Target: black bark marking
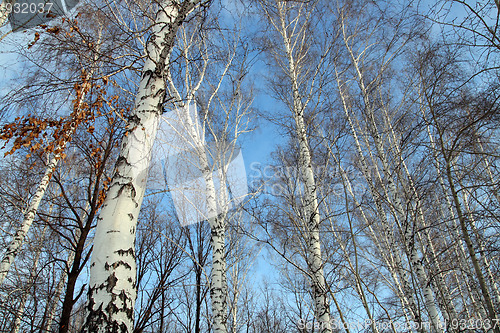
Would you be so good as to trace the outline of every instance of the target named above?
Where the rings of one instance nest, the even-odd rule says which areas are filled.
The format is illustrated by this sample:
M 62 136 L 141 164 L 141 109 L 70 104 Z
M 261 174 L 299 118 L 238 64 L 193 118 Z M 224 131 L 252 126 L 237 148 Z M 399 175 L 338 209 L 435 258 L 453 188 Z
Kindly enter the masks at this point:
M 130 182 L 125 184 L 121 186 L 120 187 L 120 188 L 116 197 L 122 196 L 121 195 L 124 190 L 129 190 L 130 192 L 130 196 L 131 198 L 135 198 L 136 194 L 136 192 L 135 188 L 132 183 L 133 182 Z
M 135 124 L 135 125 L 140 123 L 141 121 L 141 120 L 137 115 L 137 114 L 133 113 L 135 114 L 130 115 L 128 118 L 129 124 Z M 136 127 L 134 125 L 131 130 L 132 130 Z
M 114 282 L 113 288 L 116 284 L 116 280 L 113 281 L 108 281 L 102 285 L 89 288 L 89 299 L 88 308 L 89 312 L 84 326 L 83 331 L 89 333 L 96 332 L 100 329 L 104 328 L 106 333 L 129 332 L 125 323 L 121 323 L 112 319 L 114 313 L 121 312 L 126 314 L 130 321 L 133 321 L 133 300 L 128 297 L 124 290 L 117 294 L 111 293 L 111 301 L 107 304 L 100 304 L 97 310 L 94 298 L 96 291 L 111 286 L 110 282 Z M 149 47 L 159 48 L 156 39 L 160 39 L 162 48 L 154 70 L 148 69 L 143 71 L 142 80 L 147 80 L 146 87 L 149 87 L 150 81 L 156 77 L 163 80 L 166 62 L 174 44 L 175 38 L 178 28 L 185 20 L 187 15 L 200 1 L 183 1 L 182 5 L 178 5 L 178 14 L 173 23 L 165 24 L 165 32 L 161 36 L 153 35 L 148 43 Z M 132 133 L 141 122 L 134 110 L 129 118 L 129 125 L 126 133 Z M 122 195 L 122 191 L 130 189 L 131 198 L 135 200 L 136 191 L 132 183 L 124 184 L 116 183 L 119 187 L 118 196 Z M 110 265 L 106 263 L 107 270 L 111 267 L 115 268 L 121 265 L 131 268 L 129 264 L 122 261 L 119 261 Z M 121 250 L 115 252 L 121 255 L 131 254 L 134 258 L 134 248 L 125 251 Z M 125 157 L 119 156 L 120 161 L 116 163 L 117 167 L 123 162 L 126 167 L 130 165 Z M 143 111 L 162 114 L 162 105 L 158 104 L 157 110 Z M 123 302 L 119 309 L 115 303 L 118 296 Z M 132 181 L 116 172 L 114 180 L 120 178 Z M 122 149 L 127 141 L 127 140 L 126 136 L 122 142 Z M 147 96 L 141 96 L 141 101 L 152 96 Z M 165 94 L 164 89 L 157 92 L 157 94 Z M 136 202 L 134 202 L 137 208 L 140 205 Z M 113 272 L 112 277 L 116 278 Z M 145 51 L 148 52 L 148 46 Z M 130 278 L 128 282 L 132 282 Z
M 116 168 L 119 168 L 123 164 L 127 165 L 129 164 L 125 157 L 123 156 L 119 156 L 116 163 Z
M 121 250 L 121 249 L 114 252 L 116 253 L 123 256 L 123 255 L 128 254 L 132 256 L 134 256 L 134 249 L 132 248 L 127 249 L 129 250 Z
M 105 263 L 104 267 L 105 267 L 106 270 L 110 270 L 110 268 L 115 269 L 121 265 L 122 265 L 126 268 L 130 270 L 131 270 L 132 267 L 126 262 L 121 260 L 111 264 Z
M 116 285 L 116 283 L 118 280 L 113 272 L 108 278 L 107 280 L 106 291 L 110 294 Z

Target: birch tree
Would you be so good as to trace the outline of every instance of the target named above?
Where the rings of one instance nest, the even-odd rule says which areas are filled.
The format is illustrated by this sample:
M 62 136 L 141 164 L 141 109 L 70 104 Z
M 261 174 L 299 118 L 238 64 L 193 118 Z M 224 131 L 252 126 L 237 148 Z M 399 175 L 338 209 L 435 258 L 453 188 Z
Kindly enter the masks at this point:
M 98 218 L 90 269 L 90 280 L 88 298 L 88 313 L 83 332 L 108 332 L 115 331 L 132 332 L 134 316 L 133 311 L 136 296 L 136 267 L 134 249 L 136 225 L 146 186 L 147 172 L 151 157 L 151 150 L 156 134 L 159 116 L 161 115 L 166 92 L 164 79 L 168 69 L 170 56 L 175 40 L 178 28 L 191 12 L 203 2 L 196 1 L 163 1 L 158 4 L 158 11 L 145 49 L 146 57 L 134 108 L 128 118 L 127 132 L 124 136 L 114 175 Z
M 22 223 L 20 227 L 16 232 L 5 253 L 0 263 L 0 284 L 4 281 L 12 264 L 20 250 L 26 236 L 35 218 L 35 216 L 49 184 L 50 179 L 58 163 L 61 158 L 69 138 L 74 132 L 77 126 L 71 125 L 67 132 L 62 133 L 65 137 L 55 149 L 54 155 L 50 160 L 46 167 L 46 170 L 39 184 L 36 192 L 28 207 Z M 79 93 L 75 107 L 76 112 L 73 114 L 74 123 L 80 122 L 83 118 L 80 110 L 83 103 L 84 96 L 90 87 L 87 79 L 85 80 L 83 91 Z M 43 125 L 43 120 L 39 121 L 36 119 L 30 119 L 29 122 L 36 126 Z
M 174 177 L 167 177 L 167 184 L 176 197 L 181 196 L 191 202 L 201 201 L 198 205 L 176 206 L 177 214 L 187 220 L 187 216 L 198 217 L 192 221 L 207 221 L 211 229 L 210 239 L 212 262 L 210 277 L 210 292 L 212 327 L 213 332 L 227 332 L 228 306 L 227 261 L 232 242 L 227 240 L 228 222 L 240 220 L 232 218 L 237 213 L 246 191 L 246 177 L 234 170 L 233 161 L 242 161 L 241 152 L 237 147 L 241 136 L 250 130 L 252 93 L 244 86 L 249 64 L 247 57 L 248 52 L 238 26 L 233 27 L 231 22 L 232 16 L 228 19 L 229 25 L 219 20 L 214 16 L 210 16 L 205 22 L 199 21 L 183 27 L 175 54 L 181 61 L 171 67 L 167 77 L 169 93 L 175 98 L 166 106 L 180 121 L 167 120 L 168 128 L 177 127 L 181 129 L 181 150 L 177 152 L 175 159 L 169 158 L 166 164 L 175 164 L 167 173 L 179 173 L 181 167 L 183 173 L 199 180 L 194 189 L 187 189 L 177 193 L 175 187 L 181 185 Z M 196 259 L 200 254 L 190 256 L 196 266 L 197 279 L 201 278 L 200 264 Z M 165 143 L 169 146 L 169 138 L 164 136 Z M 200 290 L 196 290 L 196 295 L 201 297 Z
M 318 103 L 314 99 L 318 98 L 321 90 L 321 79 L 320 74 L 323 69 L 323 63 L 328 47 L 312 51 L 313 28 L 312 28 L 315 12 L 320 6 L 317 1 L 309 3 L 299 3 L 279 1 L 261 1 L 260 6 L 275 33 L 270 38 L 276 37 L 277 42 L 270 42 L 267 46 L 270 53 L 286 81 L 282 83 L 272 82 L 277 86 L 274 91 L 279 91 L 278 95 L 290 111 L 293 119 L 292 132 L 298 146 L 298 165 L 301 181 L 304 187 L 302 207 L 303 211 L 299 216 L 302 221 L 307 245 L 305 257 L 307 265 L 306 271 L 310 278 L 315 312 L 315 316 L 319 323 L 321 332 L 331 332 L 330 311 L 328 296 L 329 290 L 323 271 L 324 264 L 321 252 L 320 231 L 321 218 L 318 203 L 317 188 L 311 155 L 311 150 L 307 133 L 306 113 L 309 104 Z
M 454 216 L 460 229 L 460 242 L 465 243 L 466 251 L 478 282 L 490 322 L 497 321 L 497 312 L 495 304 L 495 294 L 494 279 L 488 277 L 488 264 L 484 252 L 481 256 L 486 260 L 481 263 L 475 248 L 481 247 L 470 234 L 474 232 L 472 215 L 468 214 L 468 203 L 460 198 L 460 192 L 467 191 L 461 183 L 467 181 L 466 175 L 471 171 L 465 172 L 460 162 L 470 161 L 470 157 L 475 157 L 476 153 L 469 155 L 470 145 L 470 136 L 481 136 L 478 132 L 480 128 L 491 124 L 492 116 L 498 106 L 493 102 L 488 102 L 490 91 L 480 92 L 478 96 L 457 96 L 453 94 L 447 96 L 447 103 L 443 102 L 441 94 L 455 84 L 462 84 L 460 76 L 451 74 L 458 70 L 457 65 L 450 57 L 442 57 L 439 52 L 428 54 L 428 64 L 421 64 L 420 71 L 420 81 L 423 88 L 423 98 L 429 114 L 429 121 L 433 128 L 429 133 L 436 151 L 436 165 L 440 165 L 442 170 L 437 170 L 439 175 L 447 186 L 444 190 L 450 198 L 450 204 L 455 212 Z M 459 121 L 450 119 L 449 112 L 456 115 L 463 113 L 464 105 L 469 105 L 469 117 L 465 117 Z M 441 78 L 449 80 L 445 83 L 441 81 L 437 83 L 434 75 L 428 76 L 430 68 L 438 70 Z M 484 130 L 483 134 L 487 134 L 489 130 Z M 499 328 L 493 327 L 494 332 Z
M 40 32 L 36 32 L 35 41 L 30 44 L 29 48 L 38 42 L 37 48 L 32 54 L 37 55 L 56 45 L 63 50 L 68 57 L 80 65 L 77 82 L 73 82 L 72 92 L 75 98 L 72 102 L 73 109 L 69 116 L 56 120 L 50 117 L 44 119 L 42 115 L 35 115 L 22 118 L 13 123 L 5 124 L 2 130 L 1 139 L 7 141 L 13 141 L 13 147 L 5 155 L 11 154 L 22 145 L 30 147 L 32 153 L 41 151 L 49 156 L 44 174 L 33 197 L 28 205 L 22 224 L 13 237 L 0 262 L 0 285 L 4 280 L 11 265 L 15 259 L 34 220 L 38 209 L 48 188 L 50 180 L 59 163 L 65 156 L 65 151 L 75 133 L 80 125 L 92 121 L 96 114 L 90 114 L 87 99 L 89 91 L 96 86 L 96 76 L 98 76 L 99 59 L 103 40 L 103 23 L 96 19 L 96 26 L 91 29 L 87 27 L 79 26 L 77 20 L 68 19 L 60 26 L 45 26 L 41 29 L 43 34 L 40 38 Z M 34 92 L 30 91 L 35 84 L 55 86 L 71 86 L 69 80 L 57 82 L 44 83 L 42 78 L 31 80 L 18 92 L 14 92 L 10 97 L 17 96 L 9 103 L 22 105 L 27 102 L 20 99 L 30 100 L 33 94 L 39 95 L 40 91 Z M 48 68 L 54 65 L 54 60 L 58 55 L 51 58 L 41 60 L 38 66 Z M 87 40 L 86 29 L 92 30 L 94 34 L 92 43 Z M 71 48 L 76 44 L 82 43 L 87 46 L 76 52 Z M 41 94 L 48 99 L 53 98 L 50 93 Z M 47 134 L 51 134 L 53 141 L 46 140 Z M 65 34 L 65 38 L 58 38 L 59 33 Z M 59 64 L 61 71 L 66 68 Z M 76 36 L 70 33 L 77 31 Z M 48 112 L 53 113 L 54 109 Z

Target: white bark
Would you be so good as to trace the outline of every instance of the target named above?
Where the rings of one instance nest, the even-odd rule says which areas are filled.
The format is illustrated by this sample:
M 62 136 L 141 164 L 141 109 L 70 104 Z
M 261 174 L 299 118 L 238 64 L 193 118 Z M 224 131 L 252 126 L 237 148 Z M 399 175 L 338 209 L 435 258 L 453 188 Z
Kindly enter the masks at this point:
M 396 213 L 396 215 L 399 220 L 398 225 L 404 230 L 403 235 L 403 244 L 410 261 L 410 267 L 414 267 L 421 287 L 424 293 L 425 305 L 429 315 L 429 318 L 436 332 L 443 332 L 440 321 L 439 314 L 436 304 L 433 290 L 432 290 L 430 281 L 429 281 L 420 257 L 417 251 L 415 236 L 412 233 L 413 228 L 409 226 L 402 226 L 400 222 L 406 219 L 401 202 L 398 196 L 395 184 L 390 174 L 388 164 L 380 138 L 374 122 L 373 121 L 374 132 L 375 130 L 374 140 L 377 152 L 382 162 L 383 169 L 382 171 L 387 181 L 389 197 L 387 198 L 388 202 L 392 203 Z
M 321 252 L 320 231 L 320 217 L 315 179 L 304 119 L 305 106 L 301 99 L 298 80 L 299 80 L 300 66 L 293 53 L 292 37 L 288 35 L 287 23 L 285 21 L 285 15 L 283 7 L 280 6 L 280 34 L 282 35 L 288 63 L 288 74 L 290 81 L 292 91 L 293 115 L 295 123 L 296 138 L 299 144 L 299 163 L 300 173 L 304 186 L 304 207 L 305 225 L 307 233 L 307 253 L 306 258 L 312 285 L 315 316 L 318 321 L 320 328 L 320 332 L 332 332 L 330 317 L 330 308 L 328 298 L 328 290 L 323 271 L 323 261 Z
M 448 184 L 448 188 L 451 193 L 452 200 L 457 217 L 459 226 L 461 230 L 461 238 L 465 244 L 482 294 L 489 319 L 493 322 L 498 321 L 498 317 L 493 300 L 488 289 L 488 286 L 475 251 L 473 242 L 469 235 L 468 226 L 470 222 L 463 212 L 462 205 L 458 196 L 458 192 L 453 178 L 454 168 L 454 160 L 450 153 L 446 151 L 445 136 L 444 132 L 436 120 L 435 117 L 433 106 L 429 104 L 428 107 L 438 134 L 437 139 L 437 146 L 435 158 L 435 162 L 439 167 L 437 154 L 438 150 L 444 161 L 444 175 L 441 177 L 446 179 Z M 493 332 L 500 332 L 500 328 L 493 326 Z M 434 147 L 434 142 L 428 126 L 428 131 Z M 438 170 L 440 178 L 441 178 L 440 170 Z
M 468 278 L 474 275 L 470 267 L 470 265 L 466 262 L 467 258 L 466 250 L 462 241 L 461 240 L 461 235 L 459 231 L 459 227 L 451 201 L 448 195 L 448 190 L 445 185 L 442 173 L 436 145 L 434 137 L 431 132 L 429 124 L 426 128 L 433 153 L 433 160 L 438 177 L 438 181 L 445 197 L 446 205 L 448 209 L 451 223 L 451 227 L 448 228 L 449 234 L 454 236 L 452 242 L 456 255 L 459 259 L 459 266 L 461 269 L 462 274 L 460 276 L 456 275 L 457 283 L 463 282 L 465 284 L 475 311 L 481 319 L 485 319 L 487 316 L 486 311 L 482 303 L 477 301 L 475 297 L 478 292 L 475 287 L 473 288 Z M 468 304 L 465 304 L 466 308 L 468 312 Z M 423 114 L 424 120 L 425 118 L 425 114 Z
M 467 223 L 466 218 L 463 213 L 461 205 L 452 175 L 452 166 L 448 156 L 447 158 L 444 151 L 444 144 L 440 136 L 440 148 L 445 159 L 445 164 L 446 176 L 453 200 L 459 221 L 463 239 L 467 247 L 471 261 L 479 283 L 489 317 L 492 322 L 497 322 L 498 319 L 491 296 L 478 260 L 475 251 L 473 244 L 467 229 Z M 493 326 L 493 332 L 500 332 L 500 328 Z
M 21 325 L 21 321 L 24 313 L 26 303 L 30 294 L 30 290 L 32 286 L 35 282 L 37 275 L 37 270 L 41 253 L 41 247 L 36 248 L 36 252 L 33 264 L 31 268 L 30 274 L 26 284 L 25 289 L 22 296 L 15 315 L 15 320 L 12 328 L 10 333 L 18 333 Z M 48 226 L 45 226 L 41 233 L 41 237 L 40 244 L 43 243 L 46 230 L 47 230 Z
M 416 304 L 406 271 L 403 265 L 401 253 L 395 242 L 394 234 L 385 212 L 382 206 L 383 199 L 379 191 L 375 188 L 369 166 L 363 153 L 360 141 L 359 141 L 356 129 L 349 111 L 349 108 L 339 73 L 337 73 L 337 82 L 343 108 L 345 114 L 352 133 L 357 152 L 361 163 L 361 171 L 367 182 L 370 192 L 373 197 L 376 208 L 377 214 L 380 220 L 380 225 L 382 228 L 381 233 L 373 232 L 375 243 L 381 237 L 386 240 L 388 252 L 394 253 L 391 257 L 393 261 L 392 267 L 394 267 L 401 281 L 399 283 L 397 277 L 393 276 L 394 280 L 398 286 L 401 285 L 402 293 L 400 296 L 411 315 L 415 323 L 420 324 L 421 320 Z M 380 250 L 382 254 L 385 251 Z
M 300 101 L 296 85 L 294 88 L 294 114 L 296 126 L 297 137 L 299 141 L 300 157 L 300 168 L 305 188 L 304 203 L 306 229 L 309 237 L 307 258 L 309 269 L 311 276 L 311 282 L 313 290 L 313 297 L 315 305 L 315 315 L 320 325 L 320 332 L 332 332 L 330 320 L 330 312 L 328 298 L 328 292 L 326 282 L 323 271 L 323 263 L 319 230 L 320 224 L 320 217 L 317 197 L 316 186 L 312 164 L 303 117 L 303 110 Z M 289 66 L 293 69 L 293 65 Z
M 425 235 L 426 239 L 432 255 L 431 260 L 426 256 L 424 258 L 430 267 L 434 266 L 437 273 L 435 275 L 435 283 L 441 295 L 442 301 L 440 305 L 448 311 L 442 311 L 443 316 L 446 321 L 451 323 L 458 319 L 457 313 L 453 302 L 450 296 L 449 290 L 445 282 L 440 264 L 436 254 L 433 242 L 428 232 L 428 226 L 425 219 L 420 196 L 414 183 L 412 175 L 409 171 L 405 161 L 403 158 L 403 154 L 398 145 L 398 141 L 392 125 L 386 108 L 384 108 L 384 112 L 391 135 L 392 143 L 400 164 L 403 168 L 406 174 L 406 178 L 408 179 L 410 190 L 414 195 L 412 196 L 416 199 L 417 215 L 416 220 L 420 220 L 421 226 Z M 425 247 L 420 236 L 421 248 Z M 403 186 L 407 186 L 405 183 Z M 422 254 L 424 251 L 422 248 Z
M 134 244 L 137 220 L 146 187 L 147 175 L 151 157 L 151 151 L 156 134 L 159 117 L 162 113 L 165 94 L 165 79 L 166 71 L 178 28 L 200 0 L 182 1 L 165 0 L 160 2 L 155 24 L 153 25 L 151 37 L 146 45 L 146 58 L 133 111 L 130 116 L 126 134 L 123 139 L 114 175 L 98 218 L 90 267 L 90 273 L 88 313 L 83 331 L 95 333 L 100 332 L 132 332 L 134 316 L 133 310 L 136 297 L 136 269 Z
M 60 154 L 56 154 L 52 158 L 47 166 L 43 177 L 39 184 L 34 196 L 29 205 L 21 225 L 14 235 L 0 263 L 0 284 L 3 283 L 12 264 L 20 251 L 26 236 L 36 216 L 40 204 L 49 184 L 52 175 L 57 165 L 60 158 Z
M 14 235 L 0 263 L 0 285 L 3 283 L 9 271 L 11 266 L 22 247 L 25 238 L 36 216 L 40 204 L 47 190 L 52 175 L 58 164 L 62 154 L 65 149 L 68 142 L 64 141 L 56 147 L 55 152 L 47 165 L 43 176 L 39 184 L 31 201 L 28 206 L 21 225 Z M 78 100 L 75 104 L 75 111 L 79 113 L 87 91 L 90 87 L 89 79 L 92 77 L 93 72 L 91 71 L 87 74 L 81 90 L 78 96 Z M 70 127 L 66 137 L 71 137 L 77 129 L 77 125 L 75 124 Z M 78 116 L 76 113 L 75 118 Z
M 425 305 L 429 315 L 429 318 L 436 332 L 443 332 L 440 322 L 439 315 L 430 281 L 428 281 L 425 270 L 422 264 L 422 261 L 418 254 L 415 239 L 410 226 L 402 226 L 401 221 L 407 220 L 404 212 L 401 201 L 397 192 L 396 186 L 391 174 L 381 138 L 376 124 L 374 112 L 369 96 L 369 93 L 364 83 L 365 79 L 361 68 L 359 62 L 360 57 L 355 55 L 349 43 L 349 36 L 346 35 L 346 31 L 343 24 L 342 28 L 344 43 L 349 53 L 352 64 L 355 70 L 359 87 L 363 96 L 364 110 L 368 122 L 367 126 L 374 141 L 376 151 L 378 156 L 382 163 L 382 173 L 387 184 L 388 191 L 386 193 L 387 201 L 393 204 L 389 207 L 395 211 L 395 218 L 403 236 L 403 245 L 410 262 L 410 267 L 414 267 L 420 285 L 424 292 Z
M 185 140 L 178 149 L 189 149 L 189 164 L 199 169 L 202 174 L 200 188 L 195 188 L 193 192 L 203 191 L 200 200 L 204 200 L 204 208 L 192 207 L 203 220 L 208 220 L 211 230 L 212 264 L 210 283 L 211 317 L 211 328 L 213 332 L 227 333 L 228 315 L 228 292 L 226 258 L 226 212 L 231 205 L 229 201 L 226 185 L 232 188 L 232 184 L 227 184 L 227 175 L 231 160 L 227 153 L 232 156 L 235 150 L 227 151 L 227 147 L 218 147 L 226 143 L 224 137 L 213 131 L 213 127 L 207 121 L 208 112 L 206 113 L 201 126 L 198 122 L 197 113 L 190 113 L 191 106 L 195 103 L 195 95 L 204 80 L 209 62 L 209 55 L 204 46 L 201 51 L 202 65 L 193 70 L 190 62 L 194 56 L 190 53 L 192 39 L 183 32 L 181 42 L 185 62 L 184 83 L 185 96 L 183 97 L 175 85 L 171 77 L 171 72 L 167 73 L 168 86 L 179 108 L 176 112 L 186 112 L 176 118 L 181 119 L 182 136 Z M 218 80 L 212 86 L 213 90 L 206 100 L 205 109 L 209 110 L 223 82 L 226 77 L 236 55 L 236 50 L 229 46 L 223 65 L 223 70 L 217 74 Z M 226 121 L 230 116 L 238 124 L 233 131 L 235 142 L 241 132 L 239 125 L 242 115 L 239 110 L 234 114 L 223 106 L 226 113 Z M 208 147 L 205 143 L 205 132 L 208 128 L 212 133 L 215 143 L 215 149 L 208 151 Z M 187 195 L 189 202 L 197 202 L 193 196 Z M 224 127 L 224 131 L 229 131 L 228 127 Z M 195 77 L 197 82 L 192 82 Z M 228 126 L 227 121 L 223 126 Z M 234 149 L 233 145 L 230 149 Z
M 491 270 L 490 264 L 486 254 L 486 247 L 484 243 L 483 236 L 479 231 L 476 226 L 475 220 L 469 205 L 468 200 L 468 196 L 467 194 L 468 190 L 464 188 L 462 192 L 463 200 L 465 209 L 467 214 L 469 218 L 469 222 L 470 226 L 476 237 L 478 245 L 481 258 L 481 262 L 483 270 L 485 271 L 489 286 L 492 291 L 492 300 L 495 309 L 500 309 L 500 298 L 498 286 Z
M 401 303 L 404 316 L 408 327 L 411 327 L 411 321 L 406 310 L 409 303 L 399 279 L 392 250 L 389 246 L 390 251 L 383 250 L 381 246 L 383 242 L 375 240 L 374 244 L 386 265 L 393 280 L 394 286 L 384 277 L 389 287 L 395 291 Z M 326 147 L 330 155 L 335 158 L 338 167 L 341 174 L 346 197 L 348 194 L 353 201 L 355 207 L 359 211 L 368 231 L 368 236 L 374 239 L 383 239 L 386 245 L 390 243 L 384 233 L 376 232 L 373 227 L 373 224 L 366 215 L 361 204 L 356 198 L 351 182 L 340 162 L 336 157 L 327 143 Z M 362 282 L 357 267 L 357 250 L 355 250 L 355 267 L 353 267 L 351 260 L 347 258 L 348 262 L 356 277 L 357 284 L 356 288 L 362 299 L 362 302 L 369 318 L 372 322 L 372 332 L 379 332 L 373 319 L 363 292 Z M 332 227 L 332 232 L 337 239 L 343 251 L 348 255 L 348 252 L 344 249 L 342 237 L 336 232 L 336 228 Z M 352 225 L 350 222 L 351 230 L 351 236 L 353 240 L 353 244 L 356 248 L 355 236 L 352 231 Z M 391 326 L 394 332 L 396 332 L 396 328 L 391 320 Z M 328 211 L 328 207 L 325 207 L 326 214 L 329 215 Z M 371 291 L 367 289 L 370 293 L 376 297 Z M 373 266 L 378 271 L 379 267 Z M 360 141 L 356 141 L 358 146 Z M 390 315 L 386 312 L 389 319 Z M 344 103 L 346 101 L 341 97 Z M 325 138 L 323 133 L 321 137 Z M 356 134 L 353 135 L 357 138 Z
M 198 213 L 202 220 L 208 220 L 211 229 L 212 264 L 210 287 L 212 318 L 212 332 L 227 333 L 227 291 L 225 247 L 226 220 L 225 216 L 226 206 L 228 202 L 225 189 L 226 180 L 222 169 L 227 167 L 223 152 L 220 156 L 217 151 L 208 152 L 204 140 L 204 133 L 200 129 L 197 119 L 193 119 L 190 111 L 194 92 L 193 90 L 185 103 L 178 102 L 179 106 L 178 112 L 179 124 L 171 124 L 170 126 L 176 125 L 183 132 L 180 144 L 181 149 L 187 149 L 193 152 L 185 155 L 190 157 L 187 163 L 191 164 L 202 173 L 202 183 L 199 188 L 194 188 L 195 193 L 201 190 L 201 196 L 192 196 L 188 200 L 206 200 L 206 209 L 199 209 Z M 183 165 L 186 161 L 179 163 L 172 161 L 174 165 Z M 217 191 L 215 177 L 219 182 L 219 191 Z M 209 153 L 212 157 L 214 162 L 209 162 Z M 176 209 L 182 209 L 187 207 L 177 206 Z M 176 98 L 182 102 L 180 95 Z M 178 210 L 179 215 L 185 213 Z M 180 158 L 178 154 L 175 158 Z
M 225 253 L 226 225 L 225 212 L 217 217 L 217 205 L 226 203 L 226 197 L 218 198 L 217 196 L 213 176 L 213 169 L 217 167 L 215 163 L 211 168 L 205 150 L 203 146 L 198 155 L 200 162 L 200 168 L 202 171 L 206 187 L 207 207 L 207 212 L 209 216 L 216 216 L 208 220 L 211 228 L 212 264 L 210 289 L 212 317 L 212 331 L 215 333 L 227 333 L 227 294 L 228 290 L 227 286 Z M 221 176 L 221 194 L 226 192 L 222 189 L 226 181 Z M 194 127 L 188 125 L 190 129 Z
M 429 109 L 433 117 L 434 125 L 437 129 L 438 137 L 437 152 L 438 150 L 444 161 L 444 173 L 443 178 L 446 178 L 453 202 L 461 232 L 462 239 L 466 246 L 476 277 L 478 281 L 487 311 L 489 319 L 493 322 L 498 321 L 498 318 L 493 300 L 488 289 L 488 285 L 487 284 L 474 248 L 474 245 L 468 231 L 468 225 L 471 224 L 463 212 L 462 205 L 458 196 L 458 192 L 453 178 L 454 168 L 454 161 L 450 153 L 446 151 L 446 147 L 444 133 L 440 126 L 435 120 L 434 110 L 432 105 L 429 105 Z M 493 332 L 500 332 L 500 328 L 493 326 Z M 429 136 L 432 137 L 432 136 L 429 130 Z M 438 161 L 436 152 L 436 162 Z

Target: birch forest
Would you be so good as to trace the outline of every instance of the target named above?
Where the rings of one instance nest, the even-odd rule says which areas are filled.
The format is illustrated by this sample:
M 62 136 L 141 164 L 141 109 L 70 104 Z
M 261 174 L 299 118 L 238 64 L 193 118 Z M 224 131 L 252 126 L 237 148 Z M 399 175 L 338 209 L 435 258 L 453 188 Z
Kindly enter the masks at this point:
M 2 0 L 0 8 L 0 332 L 119 333 L 213 333 L 500 332 L 500 0 L 78 0 Z

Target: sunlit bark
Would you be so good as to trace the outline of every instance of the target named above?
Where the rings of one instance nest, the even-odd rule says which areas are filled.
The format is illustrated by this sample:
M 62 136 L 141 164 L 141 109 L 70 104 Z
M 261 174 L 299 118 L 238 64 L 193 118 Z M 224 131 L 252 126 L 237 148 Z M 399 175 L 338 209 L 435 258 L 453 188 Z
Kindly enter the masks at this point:
M 123 139 L 120 153 L 116 165 L 116 170 L 110 185 L 97 222 L 90 268 L 90 278 L 88 300 L 88 313 L 83 332 L 133 332 L 134 304 L 136 297 L 136 269 L 134 244 L 137 220 L 146 187 L 147 174 L 151 158 L 151 151 L 156 134 L 159 118 L 162 112 L 165 95 L 165 70 L 169 65 L 169 59 L 175 40 L 178 28 L 190 12 L 201 2 L 197 0 L 177 2 L 179 1 L 160 1 L 159 7 L 151 35 L 145 49 L 147 55 L 142 73 L 134 109 L 129 117 L 127 131 Z

